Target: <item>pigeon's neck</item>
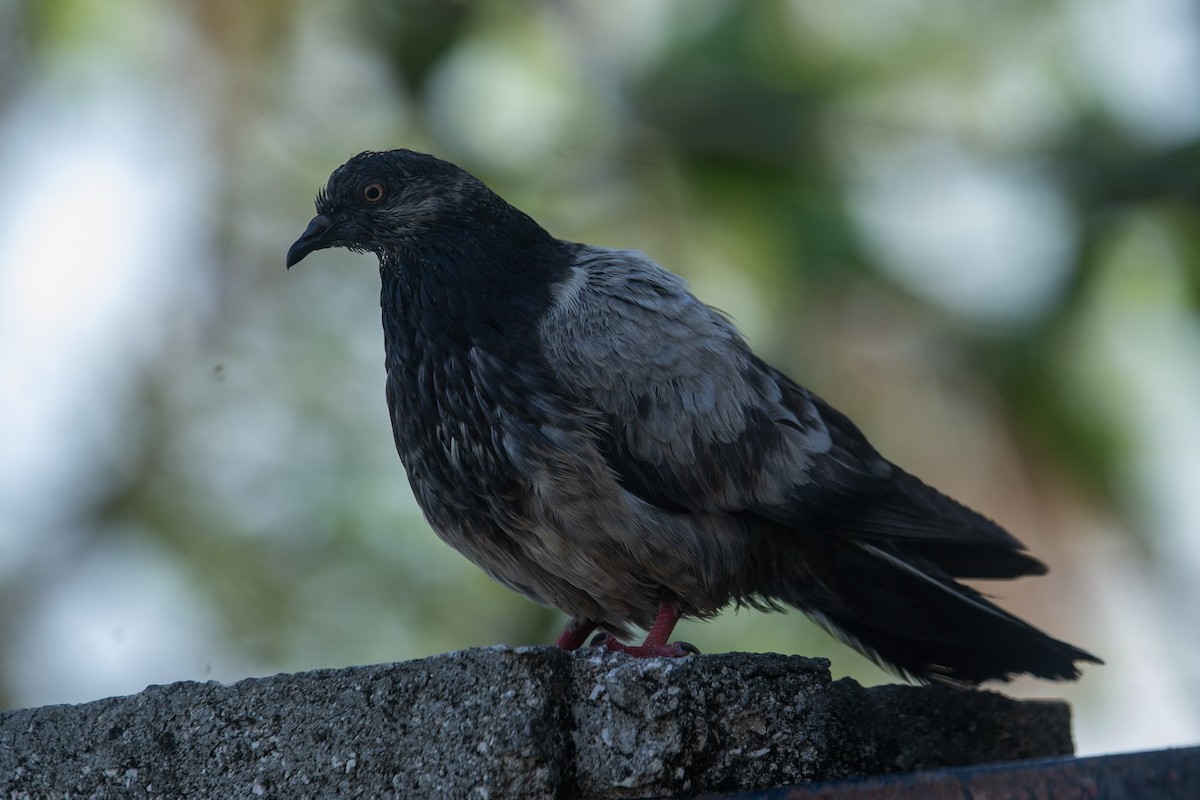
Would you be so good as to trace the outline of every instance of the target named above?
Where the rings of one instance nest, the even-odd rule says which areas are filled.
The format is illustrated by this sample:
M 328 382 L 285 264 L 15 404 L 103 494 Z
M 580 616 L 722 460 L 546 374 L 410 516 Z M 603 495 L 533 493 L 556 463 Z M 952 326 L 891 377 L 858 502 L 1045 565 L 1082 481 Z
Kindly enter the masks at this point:
M 462 353 L 478 346 L 501 357 L 525 351 L 532 345 L 538 323 L 552 303 L 553 287 L 569 269 L 569 256 L 562 244 L 538 228 L 537 235 L 499 241 L 472 231 L 456 235 L 443 231 L 410 247 L 380 254 L 381 302 L 389 362 Z

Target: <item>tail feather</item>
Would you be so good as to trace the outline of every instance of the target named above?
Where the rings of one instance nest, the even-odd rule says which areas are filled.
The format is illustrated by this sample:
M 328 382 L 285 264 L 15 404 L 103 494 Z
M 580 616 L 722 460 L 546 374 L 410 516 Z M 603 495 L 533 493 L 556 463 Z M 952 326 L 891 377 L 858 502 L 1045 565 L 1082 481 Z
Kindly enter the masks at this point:
M 960 584 L 922 559 L 909 557 L 901 550 L 884 545 L 841 540 L 816 556 L 822 563 L 822 570 L 808 572 L 809 581 L 787 580 L 787 586 L 776 586 L 777 596 L 806 612 L 829 631 L 878 663 L 917 680 L 953 685 L 972 685 L 991 680 L 1006 681 L 1021 673 L 1052 680 L 1074 680 L 1080 676 L 1078 662 L 1103 663 L 1090 653 L 1053 638 L 995 605 L 974 589 Z M 820 576 L 817 587 L 810 581 L 815 573 Z M 802 557 L 811 562 L 815 554 L 806 552 Z
M 924 561 L 930 562 L 949 575 L 957 578 L 978 579 L 1009 579 L 1018 577 L 1046 574 L 1047 568 L 1041 561 L 1029 554 L 1005 545 L 990 546 L 973 543 L 939 542 L 912 542 L 907 545 L 907 549 Z

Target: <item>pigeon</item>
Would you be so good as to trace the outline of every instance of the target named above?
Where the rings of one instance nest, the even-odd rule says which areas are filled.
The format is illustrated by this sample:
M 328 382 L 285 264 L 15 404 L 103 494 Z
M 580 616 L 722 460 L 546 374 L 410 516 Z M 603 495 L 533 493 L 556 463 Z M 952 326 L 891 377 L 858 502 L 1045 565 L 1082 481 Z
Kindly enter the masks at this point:
M 318 249 L 339 247 L 379 257 L 387 400 L 395 442 L 416 500 L 436 534 L 504 586 L 570 616 L 556 644 L 569 651 L 590 644 L 640 657 L 675 657 L 695 653 L 695 647 L 668 641 L 679 618 L 710 619 L 730 604 L 764 610 L 799 609 L 843 641 L 906 679 L 965 687 L 1026 674 L 1050 680 L 1077 680 L 1080 662 L 1103 663 L 1096 657 L 1035 628 L 955 579 L 1010 579 L 1047 571 L 1016 538 L 988 519 L 935 490 L 880 455 L 848 418 L 754 354 L 728 317 L 694 297 L 682 279 L 639 252 L 559 240 L 468 172 L 433 155 L 400 149 L 360 153 L 335 170 L 315 200 L 317 214 L 286 254 L 288 269 Z M 627 644 L 632 626 L 648 631 L 642 644 Z

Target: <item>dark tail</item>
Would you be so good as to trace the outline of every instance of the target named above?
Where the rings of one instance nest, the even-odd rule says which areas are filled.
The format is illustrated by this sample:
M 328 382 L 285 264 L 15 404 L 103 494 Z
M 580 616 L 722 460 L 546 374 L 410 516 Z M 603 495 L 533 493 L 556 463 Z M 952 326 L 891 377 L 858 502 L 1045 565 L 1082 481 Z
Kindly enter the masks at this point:
M 806 612 L 835 635 L 882 665 L 919 680 L 952 685 L 972 685 L 991 680 L 1004 681 L 1023 673 L 1051 680 L 1075 680 L 1081 675 L 1077 662 L 1104 663 L 1090 653 L 1053 638 L 993 604 L 977 591 L 958 583 L 923 558 L 906 556 L 902 550 L 887 544 L 844 540 L 822 548 L 825 552 L 796 554 L 810 563 L 806 580 L 786 579 L 788 585 L 776 587 L 778 597 Z

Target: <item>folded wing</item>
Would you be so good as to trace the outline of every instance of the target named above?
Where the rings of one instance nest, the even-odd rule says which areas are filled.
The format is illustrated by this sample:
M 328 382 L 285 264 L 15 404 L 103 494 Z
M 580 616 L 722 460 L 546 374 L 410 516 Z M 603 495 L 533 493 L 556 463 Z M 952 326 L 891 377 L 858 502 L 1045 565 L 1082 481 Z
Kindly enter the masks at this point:
M 804 536 L 837 536 L 869 542 L 878 547 L 901 547 L 956 577 L 1008 577 L 1045 571 L 1017 540 L 989 520 L 946 497 L 881 457 L 846 417 L 753 355 L 729 320 L 691 295 L 682 280 L 634 252 L 583 248 L 573 278 L 560 288 L 556 305 L 543 324 L 542 339 L 547 360 L 559 384 L 608 420 L 601 450 L 627 490 L 664 509 L 695 514 L 753 514 Z

